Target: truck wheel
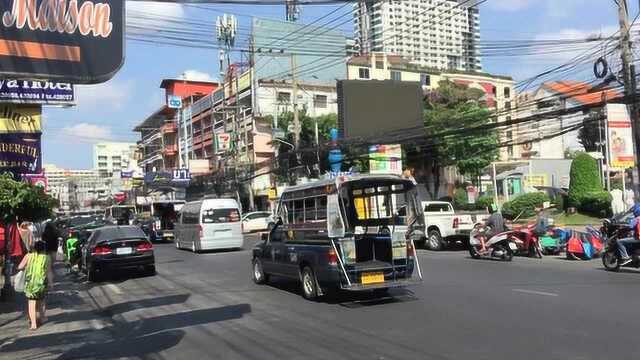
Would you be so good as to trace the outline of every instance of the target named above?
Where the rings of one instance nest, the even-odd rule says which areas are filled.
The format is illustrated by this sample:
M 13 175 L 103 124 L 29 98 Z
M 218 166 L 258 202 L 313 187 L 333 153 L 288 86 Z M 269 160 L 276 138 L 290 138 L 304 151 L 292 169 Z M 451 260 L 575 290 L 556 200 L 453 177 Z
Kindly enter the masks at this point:
M 253 279 L 254 283 L 259 284 L 263 284 L 269 281 L 269 275 L 264 273 L 262 264 L 260 260 L 256 258 L 254 258 L 253 262 L 252 260 L 253 266 Z
M 439 251 L 445 248 L 446 243 L 445 245 L 444 241 L 441 236 L 440 232 L 437 230 L 432 230 L 428 232 L 428 236 L 426 241 L 426 245 L 427 249 L 434 251 Z
M 301 288 L 302 286 L 303 297 L 309 300 L 315 300 L 318 295 L 317 287 L 317 283 L 315 275 L 313 271 L 310 266 L 305 266 L 302 271 Z

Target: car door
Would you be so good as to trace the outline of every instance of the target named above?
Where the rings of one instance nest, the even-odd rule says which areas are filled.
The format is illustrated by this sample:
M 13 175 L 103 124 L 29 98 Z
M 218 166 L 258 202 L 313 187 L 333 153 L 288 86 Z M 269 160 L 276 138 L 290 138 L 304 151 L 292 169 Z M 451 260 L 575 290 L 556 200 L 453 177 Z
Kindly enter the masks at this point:
M 262 259 L 264 271 L 267 273 L 278 274 L 283 275 L 283 270 L 282 257 L 285 252 L 284 236 L 284 232 L 281 225 L 272 230 L 264 247 Z

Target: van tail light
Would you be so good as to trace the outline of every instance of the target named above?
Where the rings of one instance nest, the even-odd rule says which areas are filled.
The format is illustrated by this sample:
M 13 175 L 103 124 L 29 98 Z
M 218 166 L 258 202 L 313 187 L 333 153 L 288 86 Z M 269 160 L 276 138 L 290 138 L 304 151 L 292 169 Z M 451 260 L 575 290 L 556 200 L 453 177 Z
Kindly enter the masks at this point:
M 338 258 L 337 260 L 337 255 L 336 251 L 332 248 L 330 249 L 329 250 L 327 256 L 327 261 L 330 266 L 336 266 L 337 264 Z
M 112 250 L 108 247 L 104 246 L 98 246 L 94 248 L 91 254 L 94 255 L 107 255 L 112 254 Z
M 459 226 L 459 218 L 455 217 L 453 220 L 453 226 L 451 226 L 455 229 L 457 229 Z
M 407 242 L 406 250 L 407 252 L 407 257 L 414 257 L 415 255 L 415 250 L 412 242 Z
M 153 245 L 150 243 L 144 242 L 146 243 L 139 244 L 136 248 L 137 251 L 140 252 L 152 251 L 153 249 Z
M 199 238 L 202 238 L 203 236 L 203 230 L 202 225 L 198 225 L 199 233 Z

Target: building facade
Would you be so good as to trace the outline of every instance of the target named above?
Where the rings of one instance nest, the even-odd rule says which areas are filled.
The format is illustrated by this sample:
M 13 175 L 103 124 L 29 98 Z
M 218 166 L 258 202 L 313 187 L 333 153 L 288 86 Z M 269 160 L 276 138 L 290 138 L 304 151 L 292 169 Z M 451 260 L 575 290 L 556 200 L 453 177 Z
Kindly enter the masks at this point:
M 392 55 L 400 55 L 419 65 L 443 70 L 482 71 L 481 59 L 477 48 L 480 38 L 480 28 L 479 11 L 477 7 L 465 5 L 466 1 L 458 0 L 405 0 L 401 1 L 364 1 L 353 4 L 354 28 L 354 36 L 362 56 L 374 52 L 381 52 Z
M 121 171 L 131 171 L 138 172 L 141 170 L 138 166 L 137 153 L 138 148 L 136 143 L 114 142 L 102 142 L 94 144 L 93 149 L 93 165 L 99 176 L 103 178 L 120 177 Z
M 44 164 L 44 173 L 48 183 L 47 188 L 47 193 L 59 201 L 61 208 L 65 210 L 75 210 L 89 208 L 96 200 L 105 200 L 112 194 L 111 180 L 100 176 L 98 170 L 79 170 L 63 169 L 51 164 Z

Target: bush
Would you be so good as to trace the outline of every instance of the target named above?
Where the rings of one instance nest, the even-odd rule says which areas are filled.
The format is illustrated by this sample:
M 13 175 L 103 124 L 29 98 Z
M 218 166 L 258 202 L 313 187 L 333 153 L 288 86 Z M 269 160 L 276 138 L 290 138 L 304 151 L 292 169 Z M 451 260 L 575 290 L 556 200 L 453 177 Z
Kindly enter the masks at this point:
M 559 194 L 557 194 L 553 200 L 554 204 L 556 205 L 556 209 L 560 211 L 564 211 L 566 208 L 566 202 L 565 195 Z
M 494 203 L 494 198 L 488 195 L 484 195 L 479 197 L 476 201 L 476 209 L 478 210 L 482 210 L 487 208 L 492 204 Z
M 611 213 L 611 205 L 612 197 L 610 193 L 606 191 L 599 191 L 586 194 L 581 201 L 581 206 L 579 209 L 581 212 L 592 215 L 602 217 L 608 217 Z
M 568 199 L 568 205 L 580 209 L 582 208 L 581 204 L 584 198 L 587 194 L 601 192 L 602 190 L 600 176 L 596 160 L 587 154 L 584 153 L 579 155 L 572 161 L 570 173 L 570 183 Z
M 520 215 L 520 218 L 532 217 L 535 213 L 534 209 L 540 206 L 545 202 L 550 201 L 549 197 L 546 193 L 540 192 L 533 192 L 520 195 L 515 198 L 511 201 L 504 203 L 502 207 L 502 213 L 505 218 L 513 220 Z
M 464 210 L 468 210 L 471 204 L 468 203 L 468 196 L 466 190 L 467 189 L 459 188 L 454 189 L 453 204 L 455 209 Z

